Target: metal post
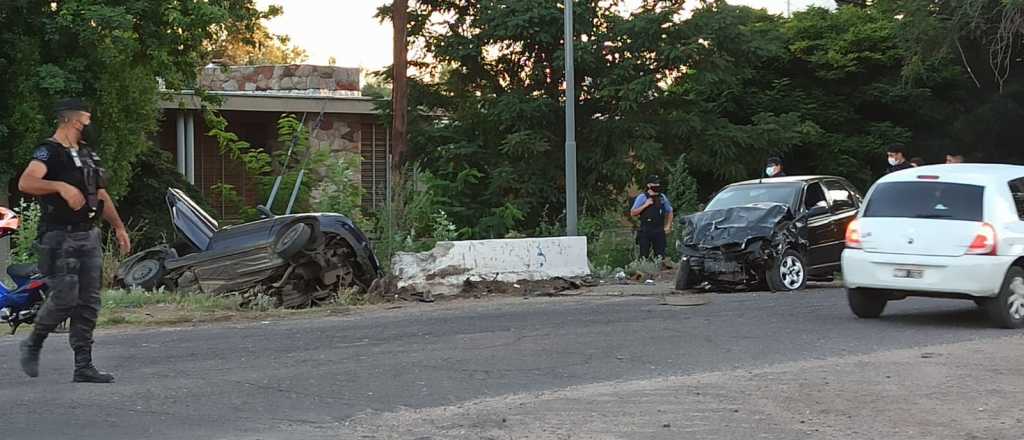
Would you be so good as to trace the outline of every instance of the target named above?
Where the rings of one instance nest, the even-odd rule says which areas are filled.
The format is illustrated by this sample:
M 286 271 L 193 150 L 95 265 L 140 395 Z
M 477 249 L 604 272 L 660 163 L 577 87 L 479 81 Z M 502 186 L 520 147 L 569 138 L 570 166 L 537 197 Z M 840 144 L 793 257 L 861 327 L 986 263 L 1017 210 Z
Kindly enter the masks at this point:
M 566 132 L 565 155 L 566 162 L 565 167 L 566 215 L 566 236 L 577 236 L 577 234 L 576 157 L 575 126 L 574 116 L 575 98 L 574 84 L 573 25 L 573 17 L 572 0 L 565 0 L 565 57 L 566 105 L 565 118 Z

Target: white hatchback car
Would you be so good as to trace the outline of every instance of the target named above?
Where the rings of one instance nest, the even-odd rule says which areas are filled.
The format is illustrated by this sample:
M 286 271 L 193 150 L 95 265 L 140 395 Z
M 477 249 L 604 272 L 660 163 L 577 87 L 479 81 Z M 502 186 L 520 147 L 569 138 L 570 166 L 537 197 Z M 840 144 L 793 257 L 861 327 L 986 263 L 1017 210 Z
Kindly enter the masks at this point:
M 850 224 L 846 236 L 847 244 L 842 256 L 842 271 L 850 306 L 854 314 L 862 318 L 878 318 L 887 302 L 913 296 L 971 299 L 986 310 L 994 323 L 1005 328 L 1024 328 L 1024 166 L 984 164 L 955 164 L 917 167 L 890 174 L 877 181 L 870 189 L 855 221 Z

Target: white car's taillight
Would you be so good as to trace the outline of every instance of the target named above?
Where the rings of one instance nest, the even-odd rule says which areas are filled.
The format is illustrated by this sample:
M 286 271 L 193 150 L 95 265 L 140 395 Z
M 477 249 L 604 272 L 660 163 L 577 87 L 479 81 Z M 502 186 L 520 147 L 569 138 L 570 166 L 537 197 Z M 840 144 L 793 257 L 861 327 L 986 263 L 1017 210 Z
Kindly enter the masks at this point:
M 990 224 L 984 223 L 967 250 L 966 254 L 973 255 L 996 255 L 996 234 L 994 229 Z
M 846 246 L 847 248 L 860 249 L 862 248 L 861 237 L 859 226 L 859 219 L 854 219 L 848 226 L 845 237 Z

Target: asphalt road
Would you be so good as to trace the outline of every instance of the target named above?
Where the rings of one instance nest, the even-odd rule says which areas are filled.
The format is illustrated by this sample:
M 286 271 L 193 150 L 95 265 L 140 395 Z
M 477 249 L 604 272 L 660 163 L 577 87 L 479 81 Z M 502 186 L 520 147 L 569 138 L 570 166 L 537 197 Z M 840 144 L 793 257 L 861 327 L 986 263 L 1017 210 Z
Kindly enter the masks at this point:
M 274 439 L 339 438 L 331 433 L 359 414 L 443 406 L 480 398 L 603 382 L 729 370 L 1007 336 L 1009 331 L 990 328 L 982 313 L 968 301 L 916 299 L 892 303 L 881 320 L 859 320 L 850 315 L 842 291 L 833 289 L 789 294 L 717 294 L 711 304 L 692 308 L 661 305 L 652 297 L 523 299 L 515 298 L 417 306 L 309 321 L 277 321 L 234 326 L 104 333 L 97 335 L 96 363 L 117 375 L 116 385 L 71 384 L 72 355 L 62 334 L 53 336 L 44 350 L 41 377 L 29 380 L 17 367 L 17 339 L 0 336 L 0 397 L 6 403 L 0 421 L 3 438 L 20 439 Z

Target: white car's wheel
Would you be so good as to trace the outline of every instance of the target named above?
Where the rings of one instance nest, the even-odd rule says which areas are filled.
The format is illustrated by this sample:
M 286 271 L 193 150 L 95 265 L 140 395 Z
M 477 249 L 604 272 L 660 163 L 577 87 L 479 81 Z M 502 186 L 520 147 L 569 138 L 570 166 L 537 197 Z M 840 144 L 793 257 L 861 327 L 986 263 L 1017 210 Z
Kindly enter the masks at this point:
M 985 308 L 994 324 L 1000 327 L 1014 329 L 1024 327 L 1024 268 L 1014 266 L 1009 269 L 1003 283 L 1002 288 L 999 294 L 985 303 Z
M 878 318 L 882 313 L 888 301 L 880 292 L 868 289 L 847 289 L 848 302 L 852 312 L 858 317 L 864 319 L 871 319 Z

